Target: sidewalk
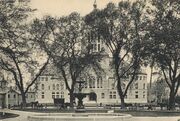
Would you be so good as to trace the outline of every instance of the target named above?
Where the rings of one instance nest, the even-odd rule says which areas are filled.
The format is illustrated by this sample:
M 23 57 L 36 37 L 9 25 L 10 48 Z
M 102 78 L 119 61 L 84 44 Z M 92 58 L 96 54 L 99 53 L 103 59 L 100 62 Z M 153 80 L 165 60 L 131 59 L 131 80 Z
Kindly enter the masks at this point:
M 43 114 L 45 113 L 30 112 L 21 111 L 13 110 L 5 109 L 4 112 L 12 113 L 20 115 L 20 116 L 13 118 L 9 118 L 1 120 L 0 121 L 27 121 L 27 117 L 31 115 L 39 114 Z M 132 121 L 178 121 L 179 118 L 180 120 L 180 116 L 175 116 L 173 117 L 133 117 Z

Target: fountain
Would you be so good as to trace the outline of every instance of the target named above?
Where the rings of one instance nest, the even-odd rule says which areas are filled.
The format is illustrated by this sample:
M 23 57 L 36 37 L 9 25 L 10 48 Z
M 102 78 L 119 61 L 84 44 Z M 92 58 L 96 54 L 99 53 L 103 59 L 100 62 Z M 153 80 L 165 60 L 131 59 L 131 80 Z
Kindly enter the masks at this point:
M 85 108 L 83 104 L 83 99 L 88 95 L 90 94 L 88 93 L 82 93 L 83 83 L 84 85 L 85 81 L 77 81 L 77 82 L 79 85 L 78 89 L 78 93 L 74 93 L 75 98 L 79 99 L 78 100 L 78 102 L 77 109 L 74 111 L 79 112 L 85 112 Z

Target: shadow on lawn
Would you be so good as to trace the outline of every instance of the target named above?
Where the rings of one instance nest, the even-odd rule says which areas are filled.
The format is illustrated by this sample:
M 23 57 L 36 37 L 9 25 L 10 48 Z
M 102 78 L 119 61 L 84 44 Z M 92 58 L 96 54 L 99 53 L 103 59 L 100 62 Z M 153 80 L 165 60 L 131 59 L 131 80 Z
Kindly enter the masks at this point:
M 0 112 L 0 121 L 1 119 L 12 118 L 20 116 L 17 114 L 7 113 L 6 112 L 4 116 L 2 112 Z

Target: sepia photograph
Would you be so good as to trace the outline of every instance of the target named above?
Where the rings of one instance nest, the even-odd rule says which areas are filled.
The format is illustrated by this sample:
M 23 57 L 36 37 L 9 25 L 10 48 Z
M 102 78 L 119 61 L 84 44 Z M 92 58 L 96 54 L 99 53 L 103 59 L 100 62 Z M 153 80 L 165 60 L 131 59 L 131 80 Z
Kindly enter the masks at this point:
M 180 0 L 0 0 L 0 121 L 180 121 Z

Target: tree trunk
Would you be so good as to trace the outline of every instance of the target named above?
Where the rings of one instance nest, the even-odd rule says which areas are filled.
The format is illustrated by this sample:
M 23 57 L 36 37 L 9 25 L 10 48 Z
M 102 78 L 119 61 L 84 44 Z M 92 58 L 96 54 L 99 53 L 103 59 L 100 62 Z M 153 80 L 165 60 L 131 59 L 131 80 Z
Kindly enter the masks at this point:
M 74 101 L 75 101 L 73 92 L 71 90 L 70 92 L 70 107 L 73 108 L 74 108 Z
M 125 108 L 125 104 L 123 92 L 120 84 L 120 80 L 118 80 L 117 87 L 118 93 L 120 97 L 121 103 L 121 107 L 119 108 L 124 109 Z
M 125 108 L 125 104 L 124 97 L 122 96 L 120 96 L 121 104 L 121 109 L 124 109 Z
M 26 106 L 26 94 L 23 92 L 21 92 L 22 101 L 21 106 L 21 108 L 25 108 Z
M 168 107 L 169 105 L 168 110 L 174 110 L 175 108 L 175 97 L 174 88 L 172 89 L 170 89 L 169 102 Z

